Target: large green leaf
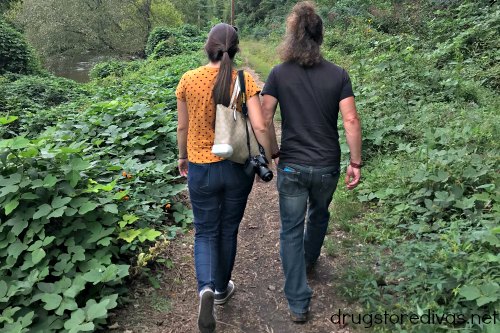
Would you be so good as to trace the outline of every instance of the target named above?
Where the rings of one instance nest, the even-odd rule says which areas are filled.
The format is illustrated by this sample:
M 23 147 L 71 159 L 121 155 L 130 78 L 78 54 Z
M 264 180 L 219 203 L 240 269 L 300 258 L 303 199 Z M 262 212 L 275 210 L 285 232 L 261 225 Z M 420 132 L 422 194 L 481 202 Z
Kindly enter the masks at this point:
M 12 149 L 21 149 L 25 148 L 30 144 L 30 140 L 25 138 L 26 137 L 16 137 L 15 139 L 14 137 L 9 146 Z
M 57 177 L 53 176 L 55 175 L 48 174 L 43 180 L 43 186 L 47 188 L 49 188 L 54 187 L 54 186 L 58 181 Z
M 75 298 L 81 291 L 85 290 L 86 281 L 85 280 L 82 275 L 78 275 L 73 281 L 71 287 L 65 290 L 63 293 L 64 296 L 70 298 Z
M 159 231 L 152 229 L 146 228 L 148 229 L 141 229 L 141 234 L 138 236 L 139 240 L 139 241 L 143 242 L 147 240 L 149 241 L 153 241 L 158 237 L 162 235 L 163 234 Z
M 76 311 L 72 312 L 71 317 L 71 318 L 64 323 L 64 328 L 70 333 L 75 333 L 89 331 L 93 331 L 95 327 L 93 323 L 84 322 L 85 318 L 85 312 L 81 309 L 77 309 Z
M 8 248 L 7 251 L 8 255 L 9 255 L 17 259 L 21 253 L 27 249 L 28 249 L 28 245 L 24 244 L 19 240 L 15 241 L 17 242 L 11 244 Z
M 0 197 L 2 197 L 10 193 L 15 193 L 19 190 L 19 186 L 17 185 L 8 185 L 4 187 L 3 187 L 0 192 Z
M 96 303 L 96 301 L 92 299 L 88 301 L 87 302 L 85 309 L 86 307 L 86 313 L 87 319 L 88 321 L 92 321 L 99 318 L 104 318 L 107 314 L 107 307 L 109 303 L 109 300 L 104 300 L 99 303 Z
M 53 198 L 51 205 L 53 209 L 61 208 L 62 207 L 69 203 L 69 202 L 73 199 L 69 197 L 65 197 L 57 196 Z
M 5 205 L 5 214 L 8 215 L 15 209 L 18 207 L 19 203 L 20 202 L 16 199 L 11 201 Z
M 42 260 L 46 255 L 46 254 L 44 250 L 40 248 L 41 249 L 34 250 L 32 253 L 32 261 L 35 265 L 36 264 Z
M 62 297 L 58 294 L 47 294 L 47 293 L 42 295 L 41 299 L 45 304 L 44 309 L 49 310 L 53 310 L 57 309 L 60 305 L 62 300 Z
M 42 204 L 44 205 L 39 206 L 37 210 L 33 216 L 33 219 L 38 219 L 42 217 L 46 216 L 50 213 L 52 209 L 50 205 L 46 204 Z
M 104 211 L 110 212 L 111 213 L 118 214 L 118 206 L 115 204 L 108 204 L 104 206 Z
M 21 232 L 27 228 L 29 223 L 27 219 L 26 219 L 19 221 L 12 227 L 11 232 L 16 236 L 17 236 L 22 233 Z
M 16 116 L 8 116 L 6 117 L 0 117 L 0 125 L 5 125 L 13 122 L 19 118 Z
M 475 286 L 465 286 L 460 289 L 460 295 L 464 296 L 467 300 L 474 300 L 480 297 L 481 295 L 479 288 L 478 288 Z
M 66 206 L 59 208 L 51 212 L 47 217 L 47 219 L 56 218 L 63 216 L 66 210 Z
M 79 209 L 79 214 L 83 215 L 95 209 L 98 205 L 97 203 L 88 201 L 82 204 Z
M 130 230 L 123 231 L 119 233 L 119 238 L 124 240 L 129 243 L 130 243 L 137 237 L 141 234 L 141 230 L 133 229 L 128 229 Z
M 4 280 L 0 280 L 0 299 L 1 299 L 6 296 L 8 290 L 8 286 L 6 282 Z
M 90 167 L 90 163 L 80 158 L 76 158 L 71 160 L 71 165 L 72 169 L 78 171 L 82 171 L 87 169 Z

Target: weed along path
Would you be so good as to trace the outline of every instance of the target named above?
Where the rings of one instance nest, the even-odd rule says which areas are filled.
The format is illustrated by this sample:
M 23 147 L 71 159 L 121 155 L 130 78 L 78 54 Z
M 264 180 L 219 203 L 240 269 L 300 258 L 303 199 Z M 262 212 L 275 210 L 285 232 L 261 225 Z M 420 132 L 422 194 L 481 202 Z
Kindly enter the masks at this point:
M 348 305 L 341 302 L 334 286 L 334 274 L 343 268 L 343 258 L 332 258 L 323 252 L 315 272 L 310 278 L 309 282 L 314 292 L 311 304 L 310 320 L 304 324 L 294 324 L 289 318 L 287 304 L 282 290 L 284 282 L 279 253 L 279 235 L 280 223 L 276 179 L 268 183 L 256 182 L 250 195 L 244 218 L 241 224 L 238 240 L 238 252 L 232 278 L 237 288 L 233 297 L 225 306 L 216 306 L 217 333 L 311 333 L 352 332 L 350 327 L 342 328 L 332 323 L 330 319 L 340 309 L 345 310 Z M 158 269 L 152 273 L 159 282 L 159 288 L 153 288 L 149 283 L 142 281 L 135 282 L 130 291 L 130 304 L 115 313 L 110 322 L 109 332 L 139 333 L 186 333 L 197 332 L 197 320 L 198 302 L 193 257 L 193 249 L 194 231 L 190 232 L 174 241 L 165 257 L 172 261 L 173 268 Z M 335 238 L 341 236 L 330 233 L 329 237 Z M 249 70 L 250 74 L 255 75 L 253 71 Z

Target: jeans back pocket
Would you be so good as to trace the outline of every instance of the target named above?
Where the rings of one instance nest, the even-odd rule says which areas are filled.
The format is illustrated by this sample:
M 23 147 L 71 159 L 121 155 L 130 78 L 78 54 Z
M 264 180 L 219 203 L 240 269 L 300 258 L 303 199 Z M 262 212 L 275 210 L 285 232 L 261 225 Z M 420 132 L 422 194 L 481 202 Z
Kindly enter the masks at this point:
M 281 194 L 290 195 L 298 195 L 308 190 L 301 184 L 300 177 L 301 173 L 293 168 L 285 165 L 277 167 L 278 173 L 278 177 L 277 182 L 278 186 L 278 190 Z

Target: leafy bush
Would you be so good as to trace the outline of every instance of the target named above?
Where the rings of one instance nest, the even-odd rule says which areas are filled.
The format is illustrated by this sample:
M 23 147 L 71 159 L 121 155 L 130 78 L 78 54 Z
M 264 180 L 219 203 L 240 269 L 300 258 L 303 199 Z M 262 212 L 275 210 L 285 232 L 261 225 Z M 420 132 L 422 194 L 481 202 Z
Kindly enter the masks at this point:
M 483 1 L 435 3 L 429 2 L 416 7 L 414 3 L 378 1 L 351 14 L 344 12 L 347 24 L 327 29 L 325 37 L 325 56 L 348 69 L 356 91 L 357 102 L 363 125 L 363 156 L 367 165 L 358 193 L 358 200 L 364 203 L 367 212 L 352 230 L 371 245 L 371 259 L 359 258 L 357 265 L 345 273 L 344 293 L 363 304 L 368 311 L 391 311 L 395 313 L 425 313 L 430 310 L 437 314 L 460 313 L 468 320 L 474 315 L 491 314 L 500 307 L 500 274 L 496 268 L 499 264 L 500 235 L 498 228 L 498 156 L 499 146 L 495 137 L 499 130 L 500 119 L 497 111 L 500 106 L 495 75 L 499 68 L 494 62 L 499 46 L 492 42 L 490 32 L 498 23 L 498 8 Z M 377 331 L 444 332 L 463 329 L 468 332 L 494 332 L 496 327 L 462 322 L 455 325 L 412 325 L 407 321 L 403 326 L 378 327 Z M 357 3 L 347 0 L 335 4 L 331 11 Z M 372 266 L 375 260 L 379 263 L 375 271 Z
M 180 200 L 179 193 L 185 189 L 185 184 L 177 180 L 176 159 L 176 114 L 173 110 L 176 100 L 174 91 L 182 73 L 200 64 L 197 54 L 142 62 L 136 71 L 125 70 L 123 76 L 111 76 L 96 80 L 82 88 L 66 81 L 49 77 L 12 76 L 2 77 L 0 83 L 7 92 L 11 114 L 0 118 L 0 255 L 3 259 L 0 268 L 0 320 L 1 332 L 71 332 L 92 331 L 103 327 L 109 311 L 116 306 L 124 289 L 124 280 L 130 273 L 137 274 L 153 258 L 150 243 L 158 239 L 157 248 L 163 247 L 166 239 L 187 228 L 192 218 L 192 213 Z M 28 113 L 14 101 L 32 100 L 28 108 L 40 105 L 40 114 L 52 114 L 54 121 L 49 122 L 43 117 L 27 117 Z M 18 134 L 21 130 L 29 133 L 29 138 Z M 13 110 L 19 111 L 17 116 L 12 116 Z M 69 97 L 76 100 L 65 103 Z M 44 83 L 48 90 L 40 89 Z M 29 131 L 28 126 L 39 131 Z
M 148 37 L 145 50 L 146 56 L 150 56 L 154 51 L 157 45 L 162 41 L 164 41 L 174 36 L 174 32 L 171 28 L 161 27 L 155 27 L 151 32 Z
M 125 75 L 128 71 L 134 71 L 139 69 L 141 63 L 138 61 L 126 61 L 110 60 L 112 61 L 101 62 L 95 65 L 91 70 L 89 74 L 91 79 L 100 79 L 105 78 L 109 76 L 121 77 Z
M 38 72 L 40 68 L 39 63 L 32 48 L 27 43 L 21 33 L 17 31 L 0 18 L 0 74 L 11 73 L 29 74 Z
M 5 77 L 11 79 L 0 82 L 0 111 L 8 114 L 11 116 L 18 116 L 20 119 L 8 127 L 9 132 L 8 136 L 16 136 L 22 133 L 31 137 L 36 136 L 45 128 L 54 125 L 61 116 L 61 112 L 68 112 L 54 109 L 56 106 L 70 102 L 78 99 L 85 95 L 85 90 L 72 80 L 50 76 L 39 76 L 11 75 Z
M 202 33 L 199 28 L 193 25 L 185 24 L 178 28 L 177 29 L 180 35 L 194 39 L 203 39 L 205 38 L 201 35 Z
M 145 52 L 147 56 L 151 56 L 155 59 L 167 56 L 171 56 L 180 54 L 184 52 L 188 53 L 192 51 L 197 51 L 201 50 L 205 39 L 201 34 L 198 28 L 190 25 L 184 25 L 180 27 L 172 29 L 173 28 L 157 27 L 151 32 L 148 39 Z
M 90 331 L 103 322 L 108 310 L 116 306 L 117 294 L 115 288 L 128 273 L 128 266 L 116 260 L 120 250 L 117 238 L 119 217 L 117 203 L 120 195 L 113 192 L 114 183 L 99 185 L 88 176 L 93 167 L 89 161 L 84 159 L 81 153 L 86 147 L 69 142 L 55 149 L 48 138 L 31 141 L 23 137 L 16 137 L 0 141 L 0 153 L 3 157 L 0 175 L 0 218 L 2 222 L 0 233 L 1 244 L 0 253 L 2 259 L 0 290 L 2 332 L 25 332 L 30 331 L 45 332 L 62 331 L 71 332 Z
M 173 37 L 168 38 L 170 39 L 160 41 L 156 46 L 151 56 L 154 59 L 158 59 L 164 57 L 169 57 L 181 54 L 183 51 L 183 49 L 180 44 L 177 38 Z

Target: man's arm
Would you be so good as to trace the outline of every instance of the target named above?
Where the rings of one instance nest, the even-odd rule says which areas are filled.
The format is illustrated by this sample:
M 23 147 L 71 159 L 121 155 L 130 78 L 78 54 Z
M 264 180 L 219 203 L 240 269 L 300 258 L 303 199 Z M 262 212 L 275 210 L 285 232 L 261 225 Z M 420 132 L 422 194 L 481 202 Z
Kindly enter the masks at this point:
M 361 165 L 362 161 L 361 156 L 361 148 L 362 144 L 361 133 L 361 124 L 356 109 L 354 97 L 351 96 L 342 100 L 339 104 L 345 130 L 346 138 L 350 151 L 350 159 L 351 163 L 348 165 L 346 175 L 345 182 L 349 190 L 354 189 L 359 183 L 361 176 L 361 171 L 359 167 L 352 166 L 357 164 Z

